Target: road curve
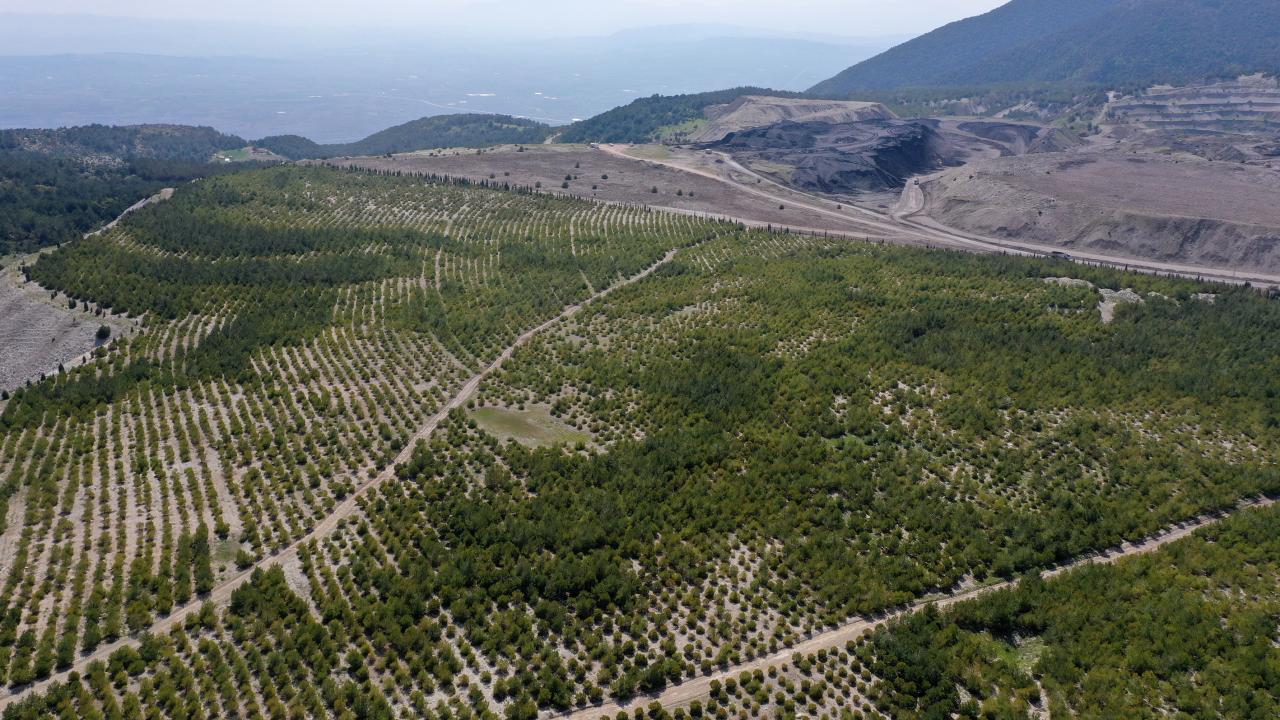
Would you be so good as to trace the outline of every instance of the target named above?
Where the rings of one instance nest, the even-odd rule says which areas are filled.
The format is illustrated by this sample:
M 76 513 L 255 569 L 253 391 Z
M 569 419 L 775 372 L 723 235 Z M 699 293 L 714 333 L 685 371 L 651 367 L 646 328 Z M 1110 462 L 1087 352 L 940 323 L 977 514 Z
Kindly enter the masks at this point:
M 324 538 L 334 531 L 342 521 L 357 513 L 359 500 L 371 491 L 394 477 L 396 468 L 410 459 L 417 443 L 430 437 L 451 412 L 464 406 L 475 394 L 484 380 L 502 367 L 520 347 L 551 327 L 578 314 L 586 306 L 607 296 L 617 290 L 645 279 L 674 259 L 680 249 L 672 249 L 656 262 L 637 274 L 619 281 L 578 303 L 565 307 L 558 315 L 523 333 L 492 362 L 464 383 L 450 399 L 417 430 L 391 464 L 377 475 L 363 482 L 305 535 L 279 551 L 262 559 L 218 584 L 207 596 L 189 602 L 149 626 L 145 632 L 155 635 L 168 633 L 199 612 L 204 603 L 226 604 L 234 591 L 248 582 L 254 571 L 293 560 L 304 545 Z M 65 682 L 72 671 L 84 675 L 87 666 L 96 661 L 105 661 L 118 649 L 138 643 L 140 633 L 100 645 L 91 653 L 81 655 L 67 668 L 37 682 L 14 689 L 0 697 L 0 710 L 29 696 L 46 690 L 55 683 Z
M 593 147 L 607 154 L 636 161 L 654 163 L 676 170 L 720 181 L 738 190 L 777 203 L 804 208 L 849 223 L 851 235 L 864 235 L 871 229 L 889 242 L 915 245 L 919 244 L 984 253 L 1010 254 L 1041 257 L 1062 254 L 1072 261 L 1155 274 L 1164 274 L 1234 284 L 1280 287 L 1280 275 L 1183 264 L 1105 254 L 1094 251 L 1071 249 L 1065 254 L 1063 248 L 1022 241 L 993 238 L 965 232 L 944 225 L 924 214 L 925 200 L 923 188 L 910 180 L 898 207 L 893 213 L 882 213 L 868 208 L 846 204 L 847 213 L 831 209 L 831 199 L 789 187 L 746 167 L 724 152 L 716 152 L 725 165 L 758 181 L 756 185 L 744 184 L 729 177 L 677 162 L 636 157 L 625 152 L 632 146 L 600 144 Z M 742 218 L 729 217 L 733 221 L 750 222 Z M 796 197 L 806 198 L 809 202 L 797 201 Z
M 654 694 L 637 696 L 625 702 L 612 701 L 582 709 L 543 716 L 565 720 L 611 720 L 619 711 L 630 715 L 636 708 L 645 708 L 654 701 L 666 709 L 709 698 L 712 681 L 724 681 L 739 674 L 791 662 L 796 656 L 813 654 L 818 650 L 840 648 L 864 633 L 899 618 L 933 607 L 941 609 L 1016 585 L 1016 581 L 1007 581 L 994 584 L 952 592 L 944 596 L 924 600 L 873 618 L 857 618 L 836 628 L 820 633 L 770 655 L 759 657 L 729 668 L 698 676 Z M 1041 573 L 1045 577 L 1055 577 L 1071 570 L 1093 564 L 1112 564 L 1125 558 L 1152 553 L 1171 543 L 1184 539 L 1196 531 L 1216 524 L 1243 510 L 1272 506 L 1277 499 L 1265 497 L 1244 501 L 1230 512 L 1210 514 L 1176 525 L 1148 538 L 1084 557 Z

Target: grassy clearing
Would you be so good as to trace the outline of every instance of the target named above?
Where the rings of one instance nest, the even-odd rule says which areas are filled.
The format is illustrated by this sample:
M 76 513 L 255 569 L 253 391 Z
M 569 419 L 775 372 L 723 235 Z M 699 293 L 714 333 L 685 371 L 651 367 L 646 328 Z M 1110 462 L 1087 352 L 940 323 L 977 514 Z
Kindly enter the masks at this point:
M 535 406 L 526 410 L 492 407 L 479 408 L 469 412 L 469 416 L 485 431 L 503 440 L 511 439 L 530 447 L 545 447 L 560 444 L 585 443 L 590 439 L 589 435 L 575 430 L 552 416 L 548 406 Z
M 658 130 L 657 136 L 659 141 L 673 141 L 678 142 L 683 141 L 697 134 L 710 123 L 704 117 L 673 125 L 666 126 Z
M 214 161 L 219 162 L 227 161 L 242 162 L 250 160 L 252 157 L 249 149 L 245 148 L 240 149 L 221 151 L 214 156 Z
M 671 157 L 670 149 L 662 145 L 651 144 L 647 145 L 639 145 L 631 147 L 627 154 L 635 158 L 645 160 L 665 160 Z

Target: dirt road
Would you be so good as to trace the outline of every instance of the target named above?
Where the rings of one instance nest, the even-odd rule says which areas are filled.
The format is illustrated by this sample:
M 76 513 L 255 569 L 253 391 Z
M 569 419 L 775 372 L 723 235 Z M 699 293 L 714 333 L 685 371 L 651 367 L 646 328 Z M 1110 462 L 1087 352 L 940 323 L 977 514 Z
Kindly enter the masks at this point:
M 471 378 L 434 414 L 416 432 L 391 464 L 379 474 L 363 482 L 308 533 L 277 553 L 264 558 L 217 585 L 208 596 L 181 606 L 149 627 L 146 631 L 154 635 L 164 634 L 181 625 L 190 617 L 198 613 L 205 601 L 225 606 L 234 591 L 246 583 L 254 571 L 293 560 L 304 545 L 323 539 L 335 530 L 341 522 L 357 513 L 359 500 L 376 488 L 394 477 L 396 467 L 410 459 L 417 443 L 430 437 L 451 412 L 465 405 L 475 394 L 484 380 L 502 367 L 520 347 L 551 327 L 575 316 L 586 306 L 607 296 L 619 289 L 643 280 L 674 259 L 680 250 L 671 250 L 662 258 L 639 273 L 600 291 L 581 302 L 566 307 L 558 315 L 523 333 L 494 360 Z M 0 710 L 34 693 L 42 692 L 57 682 L 65 682 L 71 672 L 85 673 L 87 666 L 95 661 L 106 661 L 117 649 L 138 643 L 136 637 L 123 637 L 113 642 L 101 645 L 91 653 L 82 655 L 70 667 L 34 684 L 16 689 L 0 698 Z
M 26 278 L 19 270 L 20 265 L 32 265 L 44 254 L 55 252 L 56 248 L 48 247 L 12 262 L 6 262 L 7 267 L 0 271 L 0 391 L 12 391 L 27 383 L 58 372 L 60 367 L 71 368 L 86 362 L 101 343 L 96 337 L 96 330 L 103 325 L 110 327 L 113 338 L 129 331 L 131 324 L 124 318 L 109 314 L 98 316 L 87 310 L 68 305 L 65 298 L 53 299 L 58 294 Z M 169 199 L 175 190 L 168 188 L 134 204 L 101 228 L 82 236 L 87 238 L 111 231 L 128 215 L 148 205 Z M 7 401 L 0 401 L 1 409 Z
M 783 185 L 742 165 L 725 153 L 714 153 L 720 159 L 719 166 L 755 180 L 754 185 L 733 179 L 732 172 L 715 172 L 679 160 L 646 158 L 642 160 L 733 185 L 736 189 L 779 204 L 804 208 L 839 220 L 848 225 L 849 234 L 859 236 L 871 234 L 896 243 L 947 248 L 986 253 L 996 253 L 1043 257 L 1061 253 L 1061 248 L 1020 241 L 992 238 L 956 230 L 921 214 L 926 207 L 923 187 L 910 180 L 897 207 L 892 213 L 884 213 L 864 207 L 844 205 L 842 210 L 833 209 L 831 200 Z M 1280 275 L 1199 266 L 1125 257 L 1072 249 L 1068 257 L 1073 261 L 1155 274 L 1168 274 L 1233 284 L 1249 283 L 1258 286 L 1280 287 Z M 632 159 L 640 159 L 627 153 L 631 146 L 602 144 L 594 147 L 607 154 Z M 747 222 L 744 218 L 729 217 L 732 221 Z M 803 228 L 792 228 L 804 232 Z
M 922 601 L 876 618 L 859 618 L 839 627 L 813 636 L 791 647 L 710 674 L 695 677 L 655 694 L 638 696 L 626 702 L 609 702 L 588 708 L 550 716 L 570 720 L 609 720 L 619 712 L 630 714 L 637 708 L 645 708 L 654 701 L 667 709 L 709 698 L 711 682 L 725 680 L 743 673 L 789 663 L 797 656 L 812 654 L 819 650 L 839 648 L 863 634 L 895 619 L 918 612 L 928 607 L 944 608 L 1013 586 L 1016 582 L 1010 581 L 969 589 Z M 1093 564 L 1110 564 L 1126 558 L 1154 552 L 1171 543 L 1185 538 L 1198 530 L 1218 523 L 1235 513 L 1248 509 L 1272 506 L 1276 501 L 1272 498 L 1259 498 L 1241 503 L 1232 513 L 1207 515 L 1174 527 L 1149 538 L 1086 557 L 1043 573 L 1043 577 L 1053 577 L 1077 568 Z
M 175 192 L 174 188 L 165 188 L 156 194 L 140 201 L 131 206 L 125 210 L 115 219 L 100 229 L 85 234 L 85 238 L 102 234 L 115 228 L 126 216 L 143 208 L 151 204 L 156 203 L 170 199 Z

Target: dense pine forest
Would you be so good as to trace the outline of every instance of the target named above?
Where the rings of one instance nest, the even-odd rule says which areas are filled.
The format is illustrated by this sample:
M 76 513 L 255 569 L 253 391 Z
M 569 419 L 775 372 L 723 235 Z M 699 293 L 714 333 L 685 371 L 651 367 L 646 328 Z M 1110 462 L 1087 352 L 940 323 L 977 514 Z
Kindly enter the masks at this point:
M 218 132 L 212 128 L 172 125 L 149 125 L 121 126 L 89 125 L 77 127 L 50 129 L 16 129 L 0 130 L 0 150 L 24 150 L 54 157 L 88 160 L 98 164 L 109 164 L 137 158 L 205 163 L 218 151 L 242 148 L 247 144 L 244 139 Z
M 1024 717 L 1045 707 L 1058 717 L 1268 717 L 1276 708 L 1274 510 L 1251 511 L 1153 555 L 1039 581 L 1036 572 L 1280 489 L 1280 305 L 1252 290 L 1032 259 L 906 249 L 744 228 L 740 225 L 447 180 L 280 166 L 200 180 L 103 234 L 64 245 L 28 268 L 30 279 L 70 300 L 143 320 L 140 335 L 99 351 L 93 362 L 19 391 L 0 410 L 0 679 L 20 694 L 5 717 L 530 718 L 645 694 L 782 651 L 811 636 L 936 595 L 1026 577 L 1018 587 L 940 612 L 919 613 L 844 644 L 712 684 L 710 699 L 629 710 L 626 717 Z M 1054 281 L 1067 276 L 1142 296 L 1102 323 L 1096 290 Z
M 198 162 L 166 159 L 135 158 L 114 163 L 91 164 L 79 159 L 60 157 L 20 150 L 0 150 L 0 255 L 25 252 L 71 240 L 112 220 L 128 207 L 166 187 L 203 177 L 240 170 L 245 166 L 226 167 L 206 163 L 207 157 Z
M 1048 581 L 1031 574 L 1016 587 L 942 613 L 928 612 L 888 626 L 856 653 L 883 682 L 871 693 L 875 706 L 893 718 L 966 717 L 1021 718 L 1035 708 L 1056 717 L 1193 718 L 1266 718 L 1280 714 L 1280 650 L 1276 643 L 1276 619 L 1280 606 L 1275 590 L 1280 577 L 1280 513 L 1275 508 L 1249 512 L 1153 555 L 1130 559 L 1117 566 L 1085 568 Z

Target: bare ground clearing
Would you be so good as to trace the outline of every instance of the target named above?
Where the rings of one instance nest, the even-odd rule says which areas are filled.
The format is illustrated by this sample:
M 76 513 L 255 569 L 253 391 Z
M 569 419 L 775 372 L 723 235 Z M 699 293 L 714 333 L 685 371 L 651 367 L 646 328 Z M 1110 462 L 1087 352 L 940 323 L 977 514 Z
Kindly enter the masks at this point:
M 56 372 L 60 365 L 69 367 L 85 360 L 90 352 L 103 343 L 96 335 L 103 324 L 110 328 L 112 339 L 135 328 L 134 322 L 107 314 L 100 316 L 81 308 L 72 308 L 65 296 L 51 297 L 51 292 L 32 282 L 26 282 L 19 268 L 23 264 L 35 263 L 39 253 L 28 256 L 0 259 L 0 387 L 0 391 L 12 391 L 26 383 Z M 155 195 L 134 204 L 105 226 L 85 235 L 90 237 L 113 229 L 129 214 L 149 205 L 172 198 L 174 188 L 165 188 Z
M 832 209 L 830 198 L 803 192 L 755 172 L 722 153 L 674 151 L 664 160 L 656 162 L 731 184 L 746 193 L 810 210 L 838 222 L 849 222 L 848 227 L 870 228 L 872 240 L 878 237 L 895 244 L 920 245 L 976 252 L 1042 256 L 1059 254 L 1062 248 L 1056 236 L 1045 240 L 1031 240 L 994 233 L 967 230 L 943 222 L 929 213 L 925 186 L 932 180 L 955 169 L 907 183 L 894 209 L 845 202 Z M 1234 284 L 1248 283 L 1263 287 L 1280 287 L 1280 272 L 1233 266 L 1230 262 L 1210 262 L 1213 258 L 1166 259 L 1135 254 L 1129 246 L 1105 245 L 1072 250 L 1069 259 L 1077 262 L 1150 273 L 1173 275 Z M 630 146 L 599 146 L 602 150 L 615 154 L 635 152 Z M 1276 242 L 1261 242 L 1254 245 L 1267 252 L 1280 252 Z M 1013 213 L 1021 218 L 1030 212 L 1013 209 Z M 1058 155 L 1027 156 L 1032 158 L 1063 157 Z M 839 235 L 852 236 L 856 234 L 845 230 Z
M 331 162 L 382 171 L 428 173 L 528 187 L 540 184 L 542 192 L 732 220 L 753 227 L 771 226 L 798 232 L 976 252 L 1042 256 L 1060 253 L 1066 244 L 1074 261 L 1152 273 L 1177 275 L 1227 283 L 1280 287 L 1280 273 L 1270 269 L 1270 256 L 1280 257 L 1280 241 L 1250 236 L 1236 251 L 1223 251 L 1216 235 L 1199 242 L 1208 252 L 1160 252 L 1144 245 L 1170 243 L 1174 235 L 1150 226 L 1131 227 L 1124 241 L 1067 244 L 1056 230 L 1042 236 L 1009 229 L 1012 221 L 1023 225 L 1039 220 L 1040 208 L 1014 201 L 984 205 L 957 203 L 955 214 L 938 211 L 934 182 L 940 177 L 963 173 L 986 162 L 1046 163 L 1081 158 L 1085 152 L 1041 154 L 984 161 L 909 182 L 894 208 L 883 194 L 854 197 L 820 195 L 799 190 L 743 165 L 726 153 L 702 149 L 649 145 L 546 145 L 519 149 L 510 145 L 483 151 L 436 151 L 383 157 L 341 158 Z M 1253 198 L 1234 202 L 1262 219 L 1275 212 L 1258 193 L 1270 193 L 1271 183 L 1242 194 Z M 1140 198 L 1159 194 L 1138 188 L 1140 181 L 1131 183 Z M 1212 184 L 1212 177 L 1187 179 L 1190 183 Z M 996 212 L 1000 222 L 979 222 Z M 1029 188 L 1018 188 L 1014 194 L 1035 195 Z M 1075 203 L 1059 201 L 1060 207 L 1075 207 Z
M 1070 250 L 1073 254 L 1098 253 L 1133 262 L 1175 263 L 1211 272 L 1267 275 L 1280 273 L 1280 174 L 1262 168 L 1183 157 L 1171 158 L 1148 154 L 1087 152 L 1046 154 L 981 161 L 921 179 L 919 191 L 909 185 L 907 195 L 917 195 L 900 209 L 904 216 L 917 213 L 961 232 Z
M 57 372 L 59 365 L 70 366 L 79 361 L 98 346 L 97 331 L 103 324 L 111 328 L 113 338 L 133 327 L 129 321 L 108 316 L 99 317 L 80 308 L 71 309 L 64 295 L 51 300 L 50 292 L 33 282 L 25 282 L 18 261 L 5 262 L 0 275 L 0 390 L 11 391 L 26 383 Z M 35 262 L 32 256 L 25 262 Z

